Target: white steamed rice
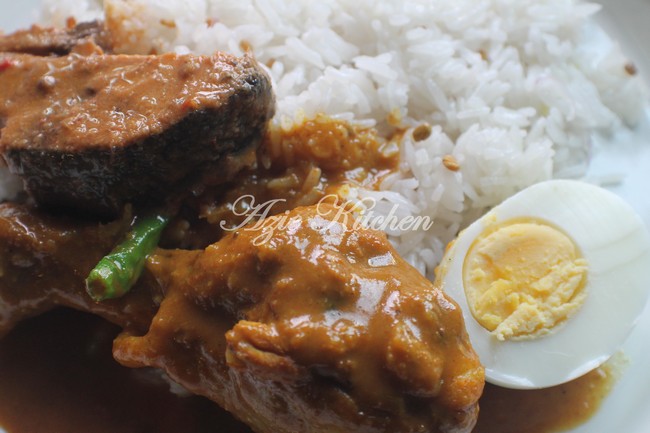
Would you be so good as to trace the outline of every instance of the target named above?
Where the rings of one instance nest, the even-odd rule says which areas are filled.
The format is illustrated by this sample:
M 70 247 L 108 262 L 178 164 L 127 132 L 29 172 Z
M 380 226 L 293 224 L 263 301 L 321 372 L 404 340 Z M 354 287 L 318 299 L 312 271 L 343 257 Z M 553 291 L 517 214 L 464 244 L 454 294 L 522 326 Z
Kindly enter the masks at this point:
M 397 203 L 399 215 L 428 216 L 436 220 L 432 229 L 389 233 L 399 252 L 419 269 L 430 274 L 445 245 L 465 223 L 518 190 L 551 177 L 580 177 L 586 172 L 592 134 L 608 134 L 635 124 L 643 113 L 647 98 L 641 79 L 626 72 L 627 61 L 619 49 L 592 20 L 599 6 L 577 0 L 405 0 L 387 1 L 365 0 L 288 1 L 276 0 L 104 0 L 109 20 L 121 21 L 124 32 L 119 49 L 128 52 L 166 51 L 208 53 L 221 49 L 240 55 L 250 46 L 259 62 L 268 65 L 278 99 L 277 124 L 290 123 L 293 119 L 323 113 L 376 127 L 381 131 L 390 131 L 389 118 L 399 118 L 403 126 L 414 127 L 424 122 L 434 125 L 430 137 L 417 143 L 408 132 L 401 141 L 401 170 L 384 181 L 380 191 L 352 190 L 351 197 L 373 197 L 380 201 L 375 211 L 386 214 Z M 102 16 L 101 3 L 87 0 L 46 0 L 43 9 L 43 21 L 60 25 L 71 15 L 82 21 Z M 461 170 L 451 172 L 441 163 L 444 155 L 453 155 Z

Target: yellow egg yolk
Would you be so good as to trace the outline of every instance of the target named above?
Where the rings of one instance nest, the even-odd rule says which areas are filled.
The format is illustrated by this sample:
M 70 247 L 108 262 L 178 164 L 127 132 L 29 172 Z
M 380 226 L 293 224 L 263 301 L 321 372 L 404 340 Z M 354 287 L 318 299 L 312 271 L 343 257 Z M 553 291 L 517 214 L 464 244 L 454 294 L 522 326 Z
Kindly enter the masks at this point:
M 463 281 L 466 295 L 471 312 L 480 325 L 493 333 L 498 340 L 535 338 L 548 333 L 578 310 L 586 296 L 585 288 L 587 263 L 572 240 L 558 229 L 542 222 L 534 221 L 515 221 L 485 232 L 474 241 L 465 259 L 463 269 Z

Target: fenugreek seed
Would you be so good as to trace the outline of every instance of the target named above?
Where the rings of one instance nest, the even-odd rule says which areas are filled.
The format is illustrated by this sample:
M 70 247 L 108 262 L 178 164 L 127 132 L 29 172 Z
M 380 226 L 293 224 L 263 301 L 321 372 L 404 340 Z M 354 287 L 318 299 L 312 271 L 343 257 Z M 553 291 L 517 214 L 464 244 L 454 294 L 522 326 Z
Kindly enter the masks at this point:
M 161 18 L 160 23 L 161 25 L 165 27 L 173 29 L 176 28 L 176 24 L 174 20 L 162 19 Z
M 449 170 L 452 171 L 458 171 L 460 168 L 460 166 L 455 158 L 451 155 L 447 155 L 442 158 L 443 165 Z
M 625 67 L 624 67 L 626 72 L 631 76 L 632 76 L 636 75 L 638 71 L 636 67 L 633 63 L 629 62 L 631 63 L 626 63 Z
M 387 122 L 392 126 L 397 127 L 401 125 L 403 118 L 402 120 L 402 115 L 399 109 L 397 108 L 396 108 L 391 111 L 387 117 Z
M 414 129 L 412 133 L 413 139 L 417 142 L 425 140 L 431 135 L 432 129 L 430 125 L 426 123 L 423 123 L 418 126 Z
M 247 41 L 245 40 L 241 40 L 239 45 L 240 49 L 244 52 L 252 52 L 252 48 L 251 44 Z

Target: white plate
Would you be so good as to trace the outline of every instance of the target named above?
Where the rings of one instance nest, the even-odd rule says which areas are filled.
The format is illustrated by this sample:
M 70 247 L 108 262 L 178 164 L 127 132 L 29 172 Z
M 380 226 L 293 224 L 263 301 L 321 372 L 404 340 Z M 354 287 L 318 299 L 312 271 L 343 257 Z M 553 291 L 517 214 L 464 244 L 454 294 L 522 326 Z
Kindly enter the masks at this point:
M 586 423 L 566 433 L 650 433 L 650 307 L 649 303 L 635 330 L 623 347 L 623 351 L 629 362 L 622 376 L 595 416 Z M 622 183 L 611 188 L 629 202 L 640 214 L 650 228 L 650 109 L 644 121 L 636 131 L 616 137 L 616 143 L 607 143 L 595 157 L 590 172 L 593 176 L 625 174 Z M 650 0 L 598 0 L 604 7 L 598 18 L 607 31 L 619 40 L 625 51 L 650 83 Z M 0 0 L 0 29 L 8 31 L 27 26 L 35 20 L 34 10 L 41 0 Z

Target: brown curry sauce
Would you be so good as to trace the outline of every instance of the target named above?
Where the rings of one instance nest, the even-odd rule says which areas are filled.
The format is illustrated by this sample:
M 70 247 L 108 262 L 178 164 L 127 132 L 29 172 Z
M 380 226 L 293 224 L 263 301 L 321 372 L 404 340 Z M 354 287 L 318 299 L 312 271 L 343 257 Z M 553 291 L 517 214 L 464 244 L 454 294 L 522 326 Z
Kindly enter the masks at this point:
M 120 329 L 95 316 L 68 310 L 56 310 L 24 322 L 0 342 L 0 425 L 9 433 L 43 432 L 130 433 L 154 432 L 159 433 L 252 433 L 247 427 L 206 399 L 197 396 L 179 397 L 169 392 L 169 385 L 151 370 L 133 370 L 120 366 L 111 357 L 112 341 Z M 474 433 L 545 433 L 573 427 L 585 421 L 595 412 L 610 389 L 616 376 L 614 369 L 607 365 L 573 382 L 543 391 L 516 391 L 487 385 L 481 401 L 481 414 Z
M 0 425 L 9 433 L 45 432 L 52 433 L 76 432 L 97 433 L 143 433 L 147 432 L 166 433 L 250 433 L 249 429 L 210 401 L 199 396 L 180 397 L 169 392 L 169 385 L 152 369 L 129 369 L 121 366 L 111 358 L 112 340 L 119 333 L 120 328 L 92 315 L 69 310 L 59 309 L 22 323 L 0 343 Z

